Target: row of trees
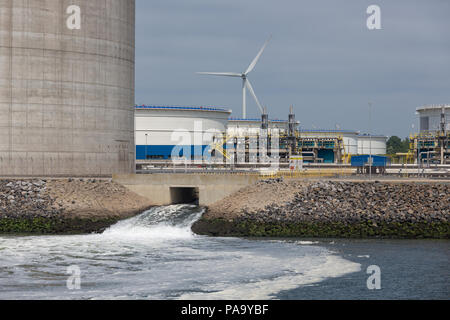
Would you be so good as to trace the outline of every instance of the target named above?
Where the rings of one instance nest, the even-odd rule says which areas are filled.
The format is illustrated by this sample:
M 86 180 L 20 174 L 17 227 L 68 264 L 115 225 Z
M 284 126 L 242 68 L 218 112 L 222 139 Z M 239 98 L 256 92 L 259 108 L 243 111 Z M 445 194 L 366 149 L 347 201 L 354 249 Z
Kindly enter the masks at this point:
M 406 138 L 403 140 L 397 136 L 391 136 L 387 142 L 387 154 L 394 155 L 392 154 L 401 153 L 406 153 L 409 151 L 410 143 L 411 142 L 409 138 Z

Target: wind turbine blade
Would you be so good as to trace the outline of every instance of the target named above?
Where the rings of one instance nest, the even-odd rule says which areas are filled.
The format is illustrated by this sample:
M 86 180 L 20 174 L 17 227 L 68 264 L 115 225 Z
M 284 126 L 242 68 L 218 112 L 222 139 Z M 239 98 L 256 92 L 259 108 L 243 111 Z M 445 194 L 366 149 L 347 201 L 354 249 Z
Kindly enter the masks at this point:
M 265 43 L 261 49 L 258 54 L 252 62 L 245 73 L 245 75 L 249 74 L 255 67 L 257 63 L 261 56 L 268 44 L 271 39 L 272 36 L 270 36 L 268 40 Z
M 249 80 L 247 78 L 246 85 L 246 86 L 254 98 L 262 114 L 263 113 L 264 113 L 263 107 L 261 105 L 257 97 Z
M 235 77 L 242 77 L 242 74 L 236 73 L 230 73 L 226 72 L 222 73 L 208 72 L 197 72 L 197 74 L 206 75 L 224 76 Z

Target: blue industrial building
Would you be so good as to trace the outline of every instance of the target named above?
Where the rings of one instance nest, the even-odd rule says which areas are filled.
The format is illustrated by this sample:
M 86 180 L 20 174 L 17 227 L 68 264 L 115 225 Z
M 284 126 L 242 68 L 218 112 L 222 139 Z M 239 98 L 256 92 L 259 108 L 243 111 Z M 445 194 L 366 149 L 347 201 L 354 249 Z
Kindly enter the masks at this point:
M 386 168 L 390 163 L 390 158 L 385 156 L 369 155 L 361 155 L 357 156 L 353 156 L 351 159 L 351 166 L 357 168 L 357 173 L 370 173 L 371 170 L 373 174 L 377 172 L 381 174 L 386 173 Z M 370 158 L 372 158 L 372 163 L 370 166 Z
M 372 166 L 375 167 L 385 167 L 390 164 L 390 158 L 385 156 L 381 156 L 373 155 L 372 156 L 368 155 L 361 155 L 357 156 L 352 156 L 351 161 L 351 165 L 354 167 L 361 167 L 368 166 L 369 164 L 369 158 L 372 157 Z

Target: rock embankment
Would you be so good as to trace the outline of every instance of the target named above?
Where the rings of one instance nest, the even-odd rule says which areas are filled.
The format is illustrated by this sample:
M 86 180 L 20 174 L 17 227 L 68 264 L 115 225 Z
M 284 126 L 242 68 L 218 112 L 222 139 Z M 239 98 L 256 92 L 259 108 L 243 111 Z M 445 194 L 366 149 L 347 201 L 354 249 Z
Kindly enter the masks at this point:
M 151 207 L 151 203 L 146 199 L 130 191 L 121 185 L 108 180 L 86 179 L 66 179 L 52 180 L 37 179 L 33 180 L 0 180 L 0 233 L 82 233 L 99 232 L 119 220 L 133 216 Z
M 267 180 L 247 188 L 210 207 L 204 217 L 192 227 L 195 233 L 219 236 L 274 236 L 319 237 L 359 237 L 422 238 L 449 238 L 450 228 L 450 183 L 419 183 L 405 182 L 399 183 L 377 182 L 323 181 L 297 181 Z

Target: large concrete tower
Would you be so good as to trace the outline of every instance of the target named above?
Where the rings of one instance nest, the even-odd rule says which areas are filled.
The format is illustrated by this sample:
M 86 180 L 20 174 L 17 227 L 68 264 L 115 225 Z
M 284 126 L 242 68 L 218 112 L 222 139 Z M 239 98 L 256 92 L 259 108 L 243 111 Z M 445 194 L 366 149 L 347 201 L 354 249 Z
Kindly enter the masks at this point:
M 134 69 L 135 47 L 135 0 L 0 0 L 0 176 L 108 176 L 114 173 L 134 172 L 135 155 L 134 134 Z

